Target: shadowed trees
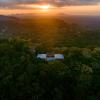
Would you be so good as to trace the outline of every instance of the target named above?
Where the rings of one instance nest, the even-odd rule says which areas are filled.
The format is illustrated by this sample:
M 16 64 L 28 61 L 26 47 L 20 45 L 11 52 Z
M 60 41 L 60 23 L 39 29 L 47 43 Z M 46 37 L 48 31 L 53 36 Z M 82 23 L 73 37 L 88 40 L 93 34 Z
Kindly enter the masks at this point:
M 0 100 L 27 100 L 25 99 L 32 100 L 82 100 L 98 100 L 100 96 L 100 89 L 99 91 L 100 85 L 100 80 L 99 76 L 100 72 L 100 52 L 99 48 L 90 49 L 88 48 L 68 48 L 64 51 L 63 51 L 65 58 L 64 62 L 59 61 L 49 62 L 47 63 L 36 58 L 36 54 L 31 51 L 26 41 L 14 39 L 15 40 L 9 39 L 11 40 L 0 40 Z

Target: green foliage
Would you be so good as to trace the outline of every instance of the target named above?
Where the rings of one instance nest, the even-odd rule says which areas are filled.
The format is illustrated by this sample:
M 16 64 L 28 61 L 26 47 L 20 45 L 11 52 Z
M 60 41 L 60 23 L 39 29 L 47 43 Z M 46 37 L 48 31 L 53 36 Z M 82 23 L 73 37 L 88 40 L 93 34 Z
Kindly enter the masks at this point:
M 100 46 L 100 29 L 98 29 L 92 26 L 95 26 L 95 24 L 91 22 L 93 24 L 89 25 L 91 26 L 91 28 L 87 27 L 90 22 L 87 22 L 87 25 L 85 25 L 82 23 L 80 22 L 83 20 L 79 21 L 80 18 L 75 16 L 75 19 L 69 17 L 57 16 L 50 16 L 32 17 L 32 16 L 27 18 L 26 17 L 21 19 L 20 18 L 18 19 L 14 18 L 14 20 L 0 21 L 0 38 L 19 37 L 17 38 L 25 39 L 29 41 L 30 45 L 33 44 L 38 47 L 40 45 L 45 48 L 46 47 L 53 47 L 57 46 L 58 47 L 62 47 L 66 46 L 68 47 L 72 46 L 79 47 L 89 47 L 93 46 L 95 47 Z M 86 21 L 88 19 L 90 19 L 86 17 Z M 82 17 L 81 15 L 82 19 L 85 19 Z M 11 19 L 13 19 L 12 16 Z M 2 31 L 3 29 L 4 31 L 4 32 Z M 92 19 L 94 20 L 94 18 Z M 95 20 L 97 20 L 96 18 Z M 92 21 L 94 22 L 96 21 Z M 91 17 L 90 18 L 91 20 Z
M 63 51 L 66 60 L 62 61 L 47 62 L 40 60 L 36 59 L 36 54 L 31 51 L 26 41 L 22 40 L 15 39 L 11 39 L 9 40 L 0 40 L 0 100 L 99 100 L 100 96 L 100 52 L 99 48 L 89 49 L 91 48 L 68 48 Z

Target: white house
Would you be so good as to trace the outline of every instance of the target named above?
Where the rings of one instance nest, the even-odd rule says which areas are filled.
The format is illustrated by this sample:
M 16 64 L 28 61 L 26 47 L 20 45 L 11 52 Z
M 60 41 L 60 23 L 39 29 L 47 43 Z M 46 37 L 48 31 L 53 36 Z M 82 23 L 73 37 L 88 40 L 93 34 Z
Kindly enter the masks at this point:
M 64 60 L 64 55 L 62 54 L 38 54 L 37 57 L 38 59 L 42 59 L 46 61 L 51 61 L 60 60 Z
M 38 53 L 37 58 L 42 59 L 46 59 L 46 54 L 39 54 Z
M 55 59 L 60 60 L 64 60 L 64 55 L 62 54 L 55 54 Z

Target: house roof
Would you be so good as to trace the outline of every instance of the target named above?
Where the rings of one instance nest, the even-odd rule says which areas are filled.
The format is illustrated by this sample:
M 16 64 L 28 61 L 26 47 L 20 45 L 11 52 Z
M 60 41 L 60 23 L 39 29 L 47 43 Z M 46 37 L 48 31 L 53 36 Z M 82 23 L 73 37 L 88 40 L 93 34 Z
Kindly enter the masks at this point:
M 48 58 L 49 57 L 54 57 L 54 54 L 46 54 Z
M 44 54 L 39 54 L 38 53 L 37 58 L 44 59 L 46 59 L 46 56 L 48 55 Z
M 53 60 L 59 59 L 57 60 L 61 59 L 64 59 L 64 55 L 62 54 L 51 54 L 53 55 L 49 54 L 51 55 L 45 54 L 39 54 L 38 53 L 37 58 L 44 59 L 50 60 L 48 59 Z
M 55 59 L 64 59 L 64 55 L 62 54 L 55 54 Z

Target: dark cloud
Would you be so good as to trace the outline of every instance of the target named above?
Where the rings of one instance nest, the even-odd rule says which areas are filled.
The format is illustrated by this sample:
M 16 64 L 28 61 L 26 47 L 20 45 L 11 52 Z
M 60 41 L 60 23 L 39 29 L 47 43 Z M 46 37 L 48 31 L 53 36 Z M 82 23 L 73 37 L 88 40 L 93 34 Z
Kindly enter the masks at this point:
M 13 3 L 11 2 L 20 3 L 25 3 L 36 2 L 40 1 L 47 2 L 51 2 L 58 3 L 65 2 L 67 4 L 94 4 L 98 2 L 100 2 L 100 0 L 0 0 L 0 2 L 5 3 Z
M 71 5 L 91 5 L 96 4 L 100 2 L 100 0 L 0 0 L 0 8 L 17 8 L 17 4 L 22 4 L 26 3 L 24 4 L 33 3 L 42 2 L 49 3 L 53 4 L 57 6 Z

